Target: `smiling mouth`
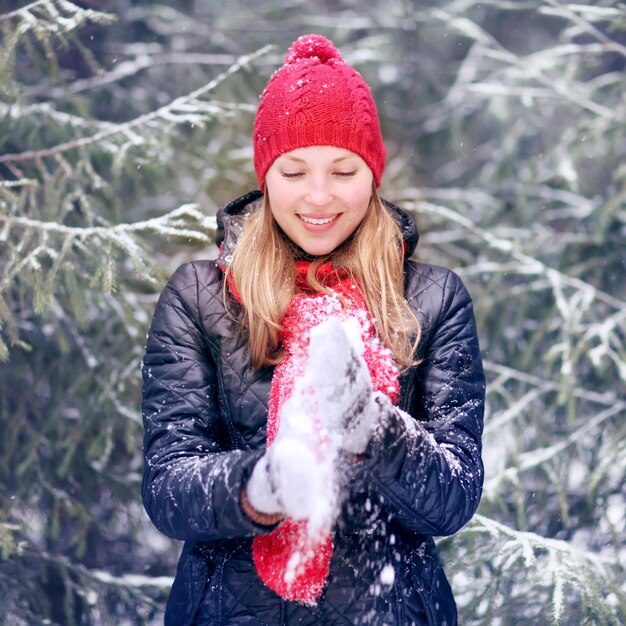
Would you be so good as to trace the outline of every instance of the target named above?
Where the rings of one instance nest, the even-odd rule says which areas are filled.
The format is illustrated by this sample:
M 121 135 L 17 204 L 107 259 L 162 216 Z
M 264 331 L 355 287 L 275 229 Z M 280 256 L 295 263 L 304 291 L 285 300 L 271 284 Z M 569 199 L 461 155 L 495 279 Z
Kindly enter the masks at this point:
M 300 219 L 306 223 L 310 224 L 319 225 L 329 224 L 331 222 L 336 219 L 337 215 L 331 217 L 320 219 L 318 218 L 306 217 L 302 215 L 299 215 Z

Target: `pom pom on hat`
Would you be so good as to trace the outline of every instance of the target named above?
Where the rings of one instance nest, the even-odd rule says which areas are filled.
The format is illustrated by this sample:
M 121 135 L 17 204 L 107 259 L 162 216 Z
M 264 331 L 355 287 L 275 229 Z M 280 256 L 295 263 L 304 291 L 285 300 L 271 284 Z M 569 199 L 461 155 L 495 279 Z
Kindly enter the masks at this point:
M 285 64 L 296 63 L 299 59 L 310 58 L 315 58 L 323 63 L 327 62 L 331 59 L 336 59 L 343 60 L 337 48 L 327 39 L 318 35 L 313 34 L 300 37 L 291 46 L 285 57 Z
M 376 106 L 370 91 L 362 76 L 344 60 L 332 42 L 319 35 L 312 34 L 300 37 L 291 46 L 285 57 L 285 64 L 274 73 L 261 97 L 254 125 L 254 164 L 260 188 L 264 190 L 266 172 L 278 156 L 295 149 L 317 145 L 328 145 L 347 149 L 359 155 L 372 170 L 376 186 L 379 186 L 385 165 L 386 151 L 382 138 Z

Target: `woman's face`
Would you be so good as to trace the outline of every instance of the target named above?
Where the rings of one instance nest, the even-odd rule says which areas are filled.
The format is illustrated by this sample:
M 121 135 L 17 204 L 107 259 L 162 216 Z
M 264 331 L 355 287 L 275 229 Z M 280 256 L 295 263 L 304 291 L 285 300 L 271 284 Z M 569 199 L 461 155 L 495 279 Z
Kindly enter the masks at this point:
M 317 256 L 332 252 L 348 238 L 362 221 L 368 209 L 372 193 L 373 174 L 361 157 L 346 149 L 329 146 L 313 146 L 293 150 L 278 157 L 268 170 L 266 177 L 266 191 L 274 218 L 281 228 L 292 241 L 309 254 Z

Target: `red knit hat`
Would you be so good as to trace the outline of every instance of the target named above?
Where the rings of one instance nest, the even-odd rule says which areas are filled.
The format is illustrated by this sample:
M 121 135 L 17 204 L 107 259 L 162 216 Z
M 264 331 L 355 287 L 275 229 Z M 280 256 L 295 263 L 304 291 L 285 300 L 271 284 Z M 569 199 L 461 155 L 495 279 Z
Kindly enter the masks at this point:
M 285 58 L 285 64 L 274 73 L 261 97 L 254 125 L 254 164 L 260 188 L 264 189 L 266 173 L 276 158 L 285 153 L 298 148 L 319 145 L 326 145 L 344 148 L 358 154 L 371 169 L 377 188 L 380 184 L 385 164 L 386 151 L 382 138 L 376 106 L 368 86 L 361 75 L 344 61 L 337 49 L 329 40 L 319 35 L 312 34 L 298 38 L 292 45 Z

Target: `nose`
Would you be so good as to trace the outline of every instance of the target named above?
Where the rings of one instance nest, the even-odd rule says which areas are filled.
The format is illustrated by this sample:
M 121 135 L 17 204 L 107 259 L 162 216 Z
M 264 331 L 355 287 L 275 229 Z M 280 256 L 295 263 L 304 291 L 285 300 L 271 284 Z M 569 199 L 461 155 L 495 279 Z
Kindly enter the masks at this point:
M 304 199 L 310 204 L 316 206 L 324 206 L 330 203 L 333 197 L 330 183 L 325 176 L 312 176 Z

